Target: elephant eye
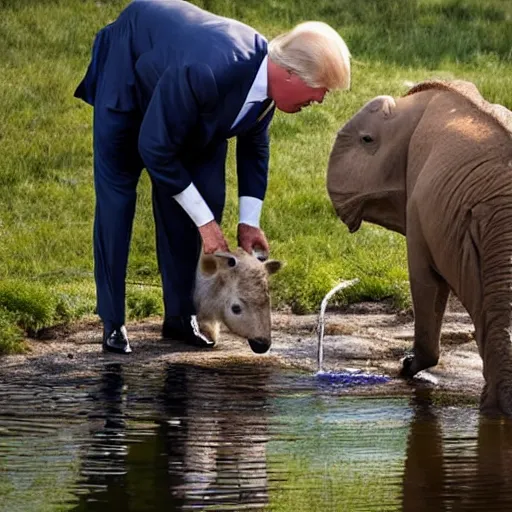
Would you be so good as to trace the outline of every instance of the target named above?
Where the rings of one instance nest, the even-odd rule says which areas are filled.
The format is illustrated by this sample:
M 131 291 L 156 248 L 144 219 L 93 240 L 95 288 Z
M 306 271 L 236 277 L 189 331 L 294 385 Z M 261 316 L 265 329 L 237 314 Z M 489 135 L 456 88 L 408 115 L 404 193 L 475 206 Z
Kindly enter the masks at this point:
M 361 136 L 361 141 L 366 144 L 372 143 L 374 139 L 369 135 L 366 134 Z
M 242 310 L 241 306 L 237 304 L 234 304 L 231 308 L 232 312 L 236 315 L 237 315 L 241 314 Z

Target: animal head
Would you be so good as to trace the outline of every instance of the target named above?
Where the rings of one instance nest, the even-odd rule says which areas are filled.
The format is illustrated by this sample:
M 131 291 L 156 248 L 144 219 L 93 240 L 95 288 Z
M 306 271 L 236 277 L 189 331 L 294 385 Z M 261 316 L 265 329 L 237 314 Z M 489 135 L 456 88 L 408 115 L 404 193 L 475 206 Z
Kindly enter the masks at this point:
M 256 353 L 266 353 L 271 347 L 271 309 L 268 277 L 280 269 L 282 265 L 278 260 L 272 260 L 262 261 L 239 248 L 231 253 L 217 253 L 213 255 L 202 255 L 199 261 L 194 295 L 198 316 L 206 321 L 221 321 L 235 334 L 247 339 L 252 350 Z
M 327 176 L 327 188 L 334 207 L 339 217 L 348 227 L 351 232 L 357 231 L 363 220 L 375 223 L 403 234 L 405 233 L 406 188 L 409 142 L 425 108 L 426 100 L 425 93 L 398 99 L 388 96 L 379 96 L 371 100 L 344 125 L 338 133 L 330 155 Z

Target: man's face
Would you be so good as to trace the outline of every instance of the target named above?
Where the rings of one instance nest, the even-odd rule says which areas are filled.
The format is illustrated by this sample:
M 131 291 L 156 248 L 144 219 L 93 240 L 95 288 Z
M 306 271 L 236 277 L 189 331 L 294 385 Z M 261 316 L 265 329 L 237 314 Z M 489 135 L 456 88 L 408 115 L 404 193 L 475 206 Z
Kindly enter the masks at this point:
M 314 102 L 322 103 L 325 95 L 329 90 L 324 87 L 310 87 L 293 72 L 288 72 L 286 78 L 281 80 L 273 94 L 273 98 L 278 109 L 284 112 L 289 113 L 299 112 L 302 108 L 307 106 Z

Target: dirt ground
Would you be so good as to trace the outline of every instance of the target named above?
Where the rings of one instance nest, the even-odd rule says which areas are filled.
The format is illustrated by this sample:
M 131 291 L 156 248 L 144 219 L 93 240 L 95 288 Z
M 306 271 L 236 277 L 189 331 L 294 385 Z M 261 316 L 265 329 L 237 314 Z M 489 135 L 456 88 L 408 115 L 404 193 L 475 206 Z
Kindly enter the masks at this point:
M 177 362 L 205 365 L 250 364 L 299 369 L 314 374 L 317 370 L 318 328 L 318 315 L 299 316 L 284 312 L 273 312 L 273 347 L 267 355 L 254 355 L 246 341 L 222 331 L 221 339 L 213 350 L 199 350 L 171 340 L 161 340 L 161 318 L 154 318 L 127 325 L 133 353 L 128 356 L 101 353 L 101 326 L 96 319 L 87 320 L 75 325 L 57 328 L 42 333 L 39 339 L 27 340 L 29 350 L 25 354 L 5 356 L 1 359 L 3 377 L 37 374 L 42 380 L 60 375 L 68 377 L 85 375 L 99 364 L 110 361 L 118 361 L 145 369 Z M 385 394 L 409 393 L 419 386 L 426 386 L 470 400 L 477 400 L 483 384 L 482 365 L 473 336 L 473 325 L 467 314 L 456 301 L 451 300 L 443 323 L 440 361 L 437 367 L 421 374 L 410 382 L 397 378 L 401 359 L 412 346 L 413 334 L 413 319 L 411 314 L 387 312 L 386 304 L 366 303 L 353 305 L 344 312 L 327 311 L 325 319 L 324 358 L 324 371 L 341 371 L 350 368 L 391 376 L 392 380 L 386 384 L 354 389 L 356 393 Z

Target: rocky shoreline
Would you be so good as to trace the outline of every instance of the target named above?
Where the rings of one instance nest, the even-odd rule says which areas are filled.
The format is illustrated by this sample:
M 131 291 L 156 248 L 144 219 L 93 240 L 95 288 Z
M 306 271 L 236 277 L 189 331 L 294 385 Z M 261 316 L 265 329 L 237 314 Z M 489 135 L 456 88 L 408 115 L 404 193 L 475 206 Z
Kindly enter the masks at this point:
M 44 332 L 40 338 L 27 340 L 28 350 L 25 354 L 2 356 L 3 378 L 39 375 L 41 381 L 61 375 L 67 378 L 86 375 L 99 365 L 114 361 L 144 369 L 176 363 L 212 366 L 222 366 L 235 364 L 272 366 L 278 368 L 293 369 L 314 374 L 317 370 L 317 315 L 296 316 L 290 313 L 273 312 L 273 342 L 270 354 L 254 355 L 246 342 L 222 331 L 221 339 L 215 348 L 209 351 L 199 350 L 180 343 L 161 339 L 161 319 L 155 318 L 127 324 L 130 340 L 134 352 L 128 356 L 104 354 L 101 349 L 101 326 L 95 318 L 74 325 L 57 328 Z M 460 399 L 477 402 L 483 385 L 482 364 L 473 336 L 473 325 L 467 314 L 459 307 L 451 308 L 447 313 L 443 323 L 440 361 L 437 367 L 422 373 L 410 382 L 397 378 L 401 359 L 413 345 L 413 320 L 411 315 L 387 313 L 384 307 L 370 303 L 356 305 L 344 312 L 328 312 L 325 318 L 324 371 L 343 371 L 347 368 L 392 377 L 386 384 L 347 388 L 347 393 L 382 394 L 412 393 L 419 386 L 427 386 L 446 394 L 452 394 Z

